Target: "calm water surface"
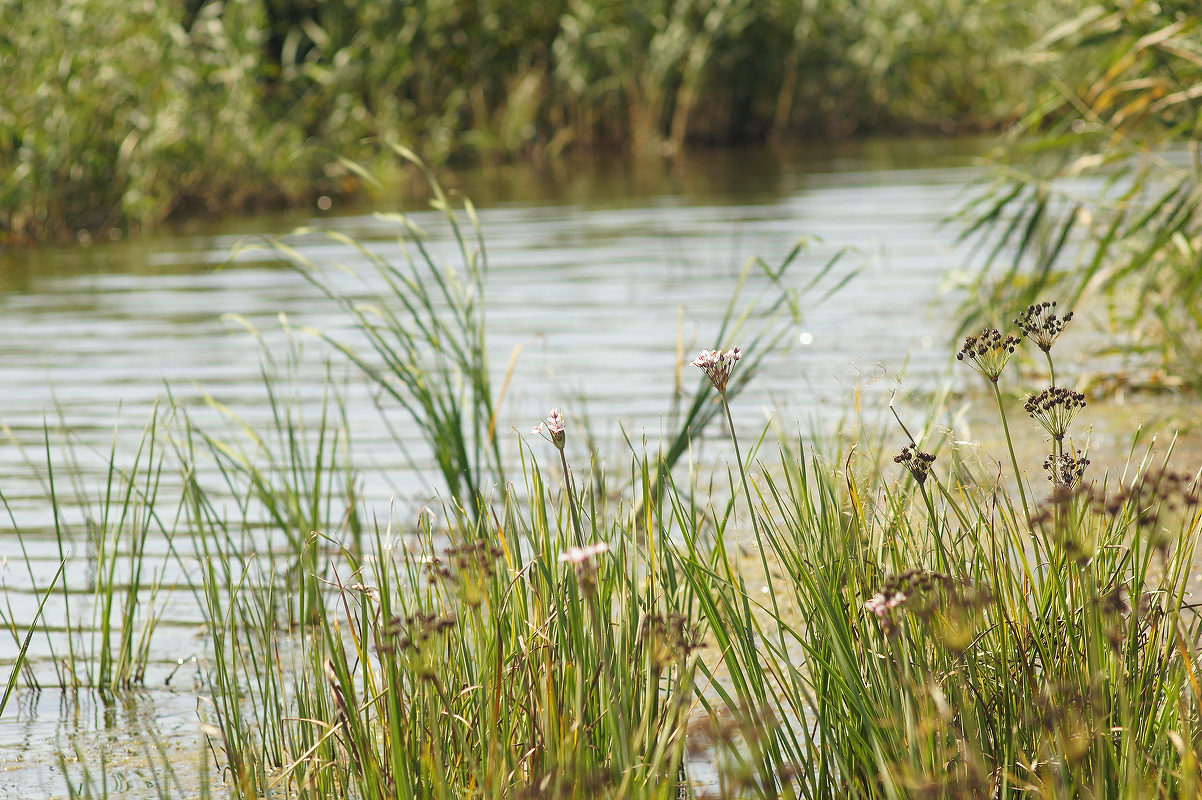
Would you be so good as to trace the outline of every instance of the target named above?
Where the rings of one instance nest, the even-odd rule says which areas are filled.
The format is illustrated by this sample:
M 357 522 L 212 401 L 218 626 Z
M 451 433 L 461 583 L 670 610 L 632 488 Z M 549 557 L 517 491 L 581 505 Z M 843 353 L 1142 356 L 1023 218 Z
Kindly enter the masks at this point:
M 544 169 L 475 169 L 454 176 L 451 189 L 477 202 L 488 254 L 487 304 L 490 356 L 498 383 L 514 348 L 523 347 L 502 413 L 507 451 L 551 405 L 564 408 L 572 420 L 584 417 L 615 464 L 625 459 L 622 432 L 654 442 L 664 428 L 679 363 L 678 340 L 687 354 L 711 345 L 744 263 L 754 255 L 775 266 L 804 236 L 809 248 L 787 275 L 789 286 L 807 285 L 837 252 L 849 252 L 803 304 L 806 318 L 787 332 L 791 347 L 772 356 L 759 380 L 735 404 L 742 424 L 755 432 L 773 412 L 788 431 L 835 425 L 849 413 L 851 387 L 888 371 L 905 371 L 910 384 L 929 384 L 946 371 L 956 297 L 940 290 L 959 263 L 955 226 L 940 226 L 983 172 L 972 164 L 982 142 L 867 143 L 807 150 L 696 153 L 676 160 L 567 162 Z M 230 257 L 238 243 L 312 223 L 355 236 L 389 259 L 402 257 L 395 227 L 367 214 L 339 214 L 337 207 L 324 216 L 283 215 L 200 225 L 134 242 L 0 254 L 0 419 L 15 440 L 0 446 L 0 485 L 13 513 L 0 524 L 0 557 L 9 615 L 19 624 L 37 609 L 14 524 L 22 529 L 35 581 L 48 582 L 59 562 L 46 492 L 27 460 L 45 474 L 44 424 L 62 419 L 72 432 L 84 488 L 95 486 L 100 452 L 130 453 L 154 405 L 167 395 L 194 406 L 208 392 L 253 425 L 266 419 L 260 349 L 247 324 L 277 349 L 283 339 L 281 319 L 351 337 L 346 319 L 314 288 L 263 250 Z M 119 795 L 145 793 L 152 782 L 130 736 L 144 729 L 195 754 L 198 669 L 190 658 L 204 658 L 196 601 L 182 587 L 167 599 L 145 688 L 113 704 L 53 691 L 18 696 L 0 723 L 0 794 L 66 794 L 54 753 L 105 751 L 129 760 Z M 344 380 L 357 462 L 363 470 L 367 502 L 386 511 L 391 498 L 414 504 L 434 494 L 424 471 L 407 466 L 361 379 L 334 360 L 333 375 Z M 347 291 L 371 285 L 366 262 L 348 248 L 311 236 L 295 246 L 321 267 L 345 267 Z M 299 333 L 308 353 L 296 391 L 315 409 L 326 377 L 324 346 Z M 75 542 L 66 575 L 84 605 L 91 576 L 83 545 Z M 437 213 L 416 210 L 414 218 L 434 235 L 434 250 L 452 260 Z M 184 580 L 164 541 L 151 541 L 167 583 Z M 34 670 L 52 679 L 46 644 L 34 637 Z M 825 305 L 811 302 L 853 269 L 859 274 Z M 9 636 L 0 642 L 0 676 L 18 648 Z M 423 463 L 419 437 L 402 427 L 402 436 Z M 50 604 L 46 621 L 61 628 L 63 609 Z

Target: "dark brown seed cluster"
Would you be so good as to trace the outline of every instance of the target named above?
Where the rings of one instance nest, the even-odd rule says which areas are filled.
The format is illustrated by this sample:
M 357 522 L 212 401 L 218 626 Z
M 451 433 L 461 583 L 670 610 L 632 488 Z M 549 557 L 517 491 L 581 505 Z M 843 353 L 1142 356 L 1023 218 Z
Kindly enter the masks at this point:
M 496 563 L 504 554 L 503 550 L 482 540 L 444 549 L 445 562 L 438 558 L 431 559 L 426 565 L 427 574 L 431 577 L 445 580 L 453 584 L 461 600 L 468 606 L 475 607 L 482 603 L 487 590 L 487 581 L 496 573 Z
M 957 359 L 966 363 L 992 382 L 996 382 L 1004 368 L 1022 340 L 1014 335 L 1003 336 L 997 329 L 986 328 L 976 335 L 966 337 L 963 347 L 957 354 Z
M 1021 332 L 1034 342 L 1043 352 L 1048 352 L 1062 333 L 1065 326 L 1074 316 L 1071 310 L 1062 317 L 1055 315 L 1056 301 L 1046 301 L 1029 306 L 1018 319 L 1014 320 Z
M 953 581 L 951 577 L 943 573 L 921 570 L 909 570 L 898 575 L 888 578 L 877 593 L 864 603 L 864 608 L 877 616 L 883 631 L 888 636 L 893 636 L 899 631 L 893 616 L 894 609 L 901 607 L 913 607 L 919 596 L 930 592 L 937 587 L 949 587 Z
M 416 612 L 410 615 L 392 617 L 385 626 L 383 640 L 377 648 L 382 655 L 397 652 L 406 657 L 411 667 L 419 677 L 436 680 L 440 657 L 439 648 L 445 640 L 445 634 L 458 623 L 455 614 L 440 615 L 426 612 Z
M 1138 480 L 1116 492 L 1106 494 L 1090 486 L 1058 486 L 1049 499 L 1038 505 L 1030 521 L 1033 526 L 1052 526 L 1066 553 L 1081 563 L 1087 563 L 1097 543 L 1082 540 L 1080 532 L 1093 526 L 1069 523 L 1087 514 L 1113 518 L 1122 517 L 1135 527 L 1142 530 L 1156 548 L 1166 549 L 1170 540 L 1158 529 L 1162 521 L 1169 522 L 1180 509 L 1192 510 L 1202 499 L 1196 479 L 1186 474 L 1167 470 L 1155 470 L 1144 474 Z
M 1074 450 L 1072 454 L 1066 453 L 1060 455 L 1050 454 L 1044 462 L 1043 467 L 1048 473 L 1049 480 L 1056 486 L 1072 490 L 1079 484 L 1086 467 L 1090 464 L 1089 460 L 1083 457 L 1080 451 Z
M 647 657 L 653 670 L 659 671 L 685 660 L 691 653 L 705 646 L 695 629 L 689 626 L 687 617 L 679 614 L 651 614 L 645 616 L 640 631 L 640 639 Z
M 936 459 L 935 455 L 918 450 L 917 445 L 909 444 L 899 454 L 894 457 L 894 462 L 906 466 L 920 485 L 924 483 L 930 471 L 931 465 Z
M 1048 432 L 1053 439 L 1062 440 L 1075 417 L 1086 404 L 1084 394 L 1064 387 L 1052 386 L 1028 397 L 1024 407 L 1027 413 Z

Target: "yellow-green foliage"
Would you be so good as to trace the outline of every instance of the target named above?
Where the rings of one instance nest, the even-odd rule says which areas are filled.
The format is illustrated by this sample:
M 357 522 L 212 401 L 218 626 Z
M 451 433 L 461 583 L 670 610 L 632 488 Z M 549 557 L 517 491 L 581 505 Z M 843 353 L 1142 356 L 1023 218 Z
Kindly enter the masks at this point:
M 60 236 L 117 225 L 144 227 L 182 209 L 246 207 L 356 191 L 357 183 L 335 158 L 377 159 L 379 139 L 414 142 L 435 162 L 465 150 L 552 155 L 572 145 L 655 147 L 661 143 L 754 141 L 790 135 L 840 136 L 854 133 L 990 126 L 1012 115 L 1030 81 L 1005 66 L 1010 56 L 1080 4 L 1075 0 L 1051 4 L 1025 0 L 984 4 L 961 0 L 659 0 L 645 3 L 628 0 L 420 0 L 408 3 L 243 1 L 160 3 L 133 0 L 32 3 L 0 0 L 0 165 L 0 236 L 14 240 Z

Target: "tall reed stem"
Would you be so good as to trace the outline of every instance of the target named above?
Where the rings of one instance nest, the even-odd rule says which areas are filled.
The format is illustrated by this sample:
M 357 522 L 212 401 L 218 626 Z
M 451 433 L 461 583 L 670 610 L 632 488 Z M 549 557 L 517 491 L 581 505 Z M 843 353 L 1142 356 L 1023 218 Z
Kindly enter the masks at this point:
M 990 381 L 998 407 L 1006 441 L 1018 487 L 1023 508 L 1025 519 L 1029 521 L 1031 517 L 1030 510 L 1023 483 L 1023 479 L 1015 453 L 1002 398 L 996 380 Z

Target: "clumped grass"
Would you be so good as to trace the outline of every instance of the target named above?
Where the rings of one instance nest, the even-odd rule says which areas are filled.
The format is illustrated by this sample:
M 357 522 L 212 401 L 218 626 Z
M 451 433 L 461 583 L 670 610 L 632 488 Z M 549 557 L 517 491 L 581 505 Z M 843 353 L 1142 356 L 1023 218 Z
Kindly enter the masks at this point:
M 1131 463 L 1123 476 L 1090 475 L 1081 454 L 1073 450 L 1071 470 L 1056 472 L 1030 517 L 1012 502 L 1007 488 L 1030 479 L 1022 469 L 999 482 L 958 458 L 955 443 L 927 423 L 915 442 L 903 428 L 894 474 L 876 465 L 889 450 L 884 441 L 862 442 L 872 457 L 862 469 L 851 452 L 835 466 L 784 448 L 780 465 L 762 473 L 760 513 L 777 569 L 767 580 L 770 595 L 790 598 L 796 619 L 762 610 L 732 626 L 727 618 L 742 609 L 735 601 L 710 617 L 736 630 L 761 624 L 767 657 L 737 647 L 727 651 L 726 667 L 763 680 L 773 708 L 790 710 L 803 724 L 779 723 L 773 728 L 781 755 L 772 754 L 755 781 L 791 782 L 805 796 L 928 797 L 1135 797 L 1196 795 L 1200 777 L 1196 755 L 1202 739 L 1202 700 L 1195 654 L 1201 625 L 1186 593 L 1199 527 L 1199 476 L 1173 473 L 1147 455 Z M 688 558 L 683 563 L 704 582 L 718 574 Z M 758 668 L 757 657 L 777 665 L 771 671 Z
M 1202 784 L 1202 677 L 1196 660 L 1202 627 L 1188 585 L 1201 520 L 1198 476 L 1169 470 L 1170 453 L 1134 455 L 1120 475 L 1091 470 L 1086 441 L 1073 438 L 1084 400 L 1054 367 L 1055 340 L 1072 319 L 1040 304 L 1019 317 L 1021 336 L 992 328 L 964 341 L 961 360 L 984 379 L 1011 444 L 1003 394 L 1017 375 L 1010 358 L 1032 344 L 1045 355 L 1054 384 L 1030 387 L 1026 414 L 1051 437 L 1045 476 L 1010 451 L 1005 470 L 960 439 L 937 396 L 919 426 L 861 430 L 849 450 L 783 441 L 771 463 L 738 438 L 739 395 L 753 360 L 732 339 L 756 332 L 736 314 L 724 343 L 696 358 L 699 401 L 680 423 L 690 443 L 706 437 L 701 415 L 724 416 L 735 463 L 668 460 L 669 447 L 634 449 L 626 475 L 605 475 L 577 459 L 576 431 L 554 411 L 503 462 L 477 413 L 496 410 L 482 360 L 464 357 L 412 420 L 437 429 L 422 413 L 444 409 L 468 468 L 495 458 L 497 467 L 413 513 L 366 509 L 349 466 L 346 415 L 334 389 L 318 404 L 304 402 L 292 386 L 302 355 L 297 336 L 286 337 L 282 356 L 266 350 L 264 373 L 272 419 L 264 431 L 237 424 L 223 433 L 182 412 L 164 442 L 153 425 L 132 469 L 112 472 L 96 517 L 101 564 L 113 564 L 117 531 L 136 551 L 155 506 L 165 446 L 181 469 L 179 516 L 162 532 L 192 541 L 191 573 L 209 638 L 198 709 L 212 760 L 212 781 L 234 797 L 376 798 L 791 797 L 1196 797 Z M 367 353 L 335 347 L 375 382 L 396 367 L 427 375 L 442 339 L 407 326 L 425 324 L 484 352 L 480 297 L 450 287 L 449 272 L 421 249 L 413 265 L 376 264 L 396 279 L 370 314 L 331 289 L 373 346 Z M 71 673 L 114 692 L 129 690 L 134 636 L 106 637 L 102 616 L 95 627 L 104 646 L 70 656 Z M 107 794 L 108 764 L 83 771 L 78 796 Z M 170 796 L 180 782 L 166 773 L 155 790 Z M 105 580 L 116 609 L 122 596 L 115 581 Z
M 789 137 L 994 128 L 1025 103 L 1029 78 L 1007 67 L 1009 56 L 1085 5 L 1081 2 L 904 0 L 850 3 L 839 0 L 660 0 L 548 0 L 536 3 L 429 0 L 408 4 L 332 2 L 291 4 L 256 0 L 166 2 L 77 0 L 56 4 L 0 3 L 0 63 L 6 76 L 0 100 L 0 237 L 17 241 L 97 236 L 155 225 L 172 214 L 252 208 L 358 194 L 365 186 L 355 161 L 383 170 L 393 166 L 378 143 L 409 140 L 436 164 L 461 153 L 552 157 L 572 146 L 669 152 L 687 142 L 742 143 Z
M 93 466 L 98 458 L 102 470 L 94 483 L 68 431 L 45 426 L 45 465 L 39 476 L 54 516 L 53 533 L 60 565 L 49 585 L 40 586 L 33 571 L 21 527 L 2 491 L 0 495 L 9 516 L 13 536 L 19 541 L 30 579 L 29 589 L 42 598 L 37 612 L 30 621 L 19 623 L 12 609 L 2 619 L 21 645 L 5 698 L 16 684 L 40 620 L 55 673 L 54 682 L 27 669 L 26 681 L 31 687 L 89 688 L 107 694 L 143 684 L 163 594 L 161 567 L 146 556 L 147 542 L 159 537 L 171 548 L 174 516 L 170 498 L 159 496 L 164 466 L 161 425 L 167 424 L 160 410 L 156 407 L 127 462 L 118 454 L 116 430 L 111 451 L 91 454 Z M 42 611 L 54 594 L 63 604 L 63 620 L 53 622 L 65 633 L 57 647 Z M 87 575 L 82 586 L 65 578 L 68 563 L 83 565 Z M 54 457 L 51 437 L 56 431 L 62 434 L 61 458 Z M 25 628 L 23 641 L 17 627 Z

